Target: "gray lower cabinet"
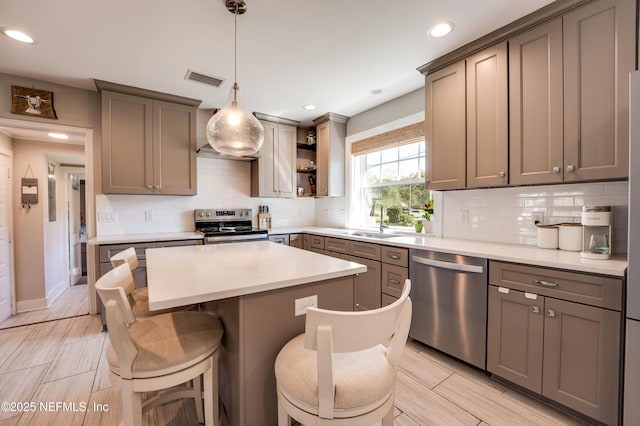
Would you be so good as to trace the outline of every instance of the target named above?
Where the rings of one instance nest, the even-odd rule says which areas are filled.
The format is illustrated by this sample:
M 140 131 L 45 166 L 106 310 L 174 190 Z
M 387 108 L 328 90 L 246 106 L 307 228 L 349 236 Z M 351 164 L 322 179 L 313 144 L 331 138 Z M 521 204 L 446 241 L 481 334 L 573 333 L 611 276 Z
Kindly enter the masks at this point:
M 350 261 L 362 264 L 367 266 L 367 271 L 357 275 L 354 279 L 354 310 L 358 311 L 374 309 L 381 307 L 381 247 L 377 244 L 329 237 L 325 237 L 325 250 L 329 255 Z
M 298 233 L 294 234 L 289 234 L 289 244 L 290 246 L 302 249 L 305 247 L 303 247 L 304 241 L 303 234 L 299 234 Z
M 622 280 L 563 271 L 497 262 L 491 262 L 489 279 L 487 365 L 489 372 L 606 424 L 617 424 L 619 417 L 619 397 L 621 364 L 622 296 Z
M 162 241 L 127 244 L 116 244 L 100 245 L 98 253 L 98 275 L 95 281 L 113 268 L 109 259 L 116 254 L 130 247 L 134 247 L 138 258 L 139 265 L 133 272 L 136 287 L 141 288 L 147 286 L 146 262 L 146 249 L 154 248 L 197 245 L 201 245 L 203 240 L 197 239 L 184 240 Z M 101 316 L 103 327 L 106 325 L 105 311 L 101 302 L 99 300 Z

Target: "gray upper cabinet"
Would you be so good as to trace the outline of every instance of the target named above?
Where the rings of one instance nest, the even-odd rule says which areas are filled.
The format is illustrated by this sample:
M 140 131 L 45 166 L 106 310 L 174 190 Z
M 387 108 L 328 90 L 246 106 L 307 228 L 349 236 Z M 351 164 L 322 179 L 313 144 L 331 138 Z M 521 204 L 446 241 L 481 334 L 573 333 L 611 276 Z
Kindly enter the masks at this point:
M 628 174 L 628 74 L 635 67 L 635 3 L 631 0 L 599 0 L 577 9 L 557 19 L 509 40 L 510 94 L 510 183 L 517 185 L 585 181 L 626 178 Z
M 345 195 L 345 150 L 346 122 L 348 117 L 333 113 L 328 113 L 314 120 L 316 127 L 317 149 L 316 192 L 316 196 L 341 197 Z
M 565 15 L 563 19 L 564 73 L 564 181 L 573 181 L 624 178 L 628 177 L 628 148 L 629 102 L 628 91 L 629 73 L 635 69 L 636 44 L 636 0 L 600 0 Z
M 507 44 L 503 42 L 466 58 L 466 105 L 467 187 L 505 186 L 508 182 L 508 110 L 507 55 Z
M 466 138 L 465 134 L 466 124 L 465 81 L 465 60 L 426 75 L 425 96 L 425 145 L 426 163 L 425 178 L 429 189 L 453 189 L 464 188 L 466 184 L 466 171 L 465 167 L 466 149 Z
M 562 19 L 559 18 L 540 27 L 536 28 L 509 40 L 509 64 L 510 178 L 510 183 L 514 185 L 556 183 L 563 181 L 563 112 Z
M 508 110 L 507 57 L 506 43 L 502 43 L 483 50 L 461 61 L 427 75 L 425 90 L 426 103 L 425 107 L 426 181 L 429 189 L 456 189 L 470 187 L 502 186 L 508 184 Z
M 104 193 L 131 194 L 194 195 L 197 191 L 196 154 L 196 112 L 199 101 L 162 94 L 110 83 L 95 81 L 102 94 L 102 168 Z M 143 96 L 148 93 L 159 98 Z M 185 103 L 172 102 L 173 98 Z
M 296 126 L 297 122 L 281 119 L 282 122 L 259 120 L 264 128 L 264 143 L 260 151 L 260 157 L 251 163 L 251 196 L 258 197 L 294 197 L 296 193 Z

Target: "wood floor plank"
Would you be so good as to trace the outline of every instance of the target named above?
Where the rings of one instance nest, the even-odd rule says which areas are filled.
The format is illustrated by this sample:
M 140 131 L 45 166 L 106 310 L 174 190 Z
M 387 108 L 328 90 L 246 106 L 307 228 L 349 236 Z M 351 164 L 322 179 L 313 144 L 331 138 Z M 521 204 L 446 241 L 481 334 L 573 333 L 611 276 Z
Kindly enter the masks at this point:
M 11 331 L 0 334 L 0 368 L 4 363 L 15 351 L 23 342 L 28 336 L 31 332 L 31 329 L 26 329 L 18 328 Z
M 106 349 L 103 348 L 101 352 L 94 382 L 92 392 L 96 392 L 110 388 L 112 385 L 109 376 L 109 368 L 106 356 Z
M 85 316 L 77 317 L 73 319 L 72 325 L 65 339 L 65 343 L 69 343 L 72 341 L 92 338 L 98 335 L 104 335 L 106 338 L 106 333 L 101 333 L 102 329 L 102 325 L 99 316 L 95 315 L 87 315 Z
M 84 426 L 93 426 L 118 425 L 122 420 L 122 402 L 120 393 L 115 387 L 110 387 L 99 391 L 92 392 L 87 413 L 84 422 Z
M 54 406 L 49 410 L 38 410 L 34 412 L 26 413 L 22 416 L 18 424 L 19 426 L 36 425 L 57 425 L 78 426 L 82 425 L 85 417 L 86 411 L 80 410 L 82 402 L 88 407 L 95 370 L 91 371 L 84 373 L 42 384 L 38 388 L 33 398 L 34 402 L 39 405 L 41 402 L 45 404 L 54 404 L 59 402 L 66 403 L 68 407 L 58 407 Z
M 499 395 L 491 391 L 489 384 L 482 384 L 461 375 L 457 374 L 450 377 L 436 387 L 433 391 L 492 426 L 507 425 L 538 426 L 543 425 L 578 425 L 573 419 L 555 409 L 541 410 L 531 404 L 524 404 L 507 391 Z
M 426 387 L 421 385 L 411 377 L 399 371 L 396 383 L 396 406 L 404 413 L 420 425 L 424 426 L 433 425 L 446 425 L 450 426 L 459 425 L 465 425 L 474 426 L 478 424 L 480 420 L 469 413 L 456 406 Z
M 41 365 L 35 367 L 8 373 L 0 374 L 0 401 L 7 402 L 23 403 L 32 401 L 32 398 L 35 393 L 38 386 L 47 369 L 47 365 Z M 23 413 L 16 411 L 0 411 L 0 419 L 4 420 L 13 417 L 18 417 Z
M 99 335 L 92 338 L 77 341 L 70 343 L 63 344 L 52 363 L 43 380 L 44 383 L 81 373 L 89 371 L 95 371 L 98 367 L 104 336 Z
M 413 377 L 424 386 L 431 389 L 451 375 L 454 372 L 440 363 L 434 361 L 432 357 L 428 356 L 415 345 L 407 345 L 403 351 L 399 364 L 400 370 Z
M 57 354 L 63 339 L 63 335 L 55 334 L 52 335 L 26 339 L 21 344 L 3 364 L 0 368 L 0 373 L 10 372 L 45 364 L 51 363 Z

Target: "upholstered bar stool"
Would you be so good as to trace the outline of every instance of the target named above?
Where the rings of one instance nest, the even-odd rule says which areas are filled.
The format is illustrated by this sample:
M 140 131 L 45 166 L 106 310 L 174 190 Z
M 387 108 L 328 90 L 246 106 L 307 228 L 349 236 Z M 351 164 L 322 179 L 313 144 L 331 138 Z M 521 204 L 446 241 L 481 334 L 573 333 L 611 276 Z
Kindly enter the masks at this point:
M 124 288 L 133 312 L 136 317 L 142 319 L 154 315 L 182 310 L 197 310 L 197 305 L 195 304 L 160 310 L 150 311 L 148 299 L 148 287 L 137 288 L 134 281 L 130 288 Z M 134 247 L 130 247 L 110 257 L 110 261 L 113 267 L 115 267 L 123 264 L 127 264 L 132 272 L 140 265 Z
M 401 297 L 391 305 L 374 310 L 358 312 L 345 312 L 308 308 L 306 318 L 305 333 L 294 338 L 281 349 L 275 361 L 279 426 L 291 425 L 292 418 L 305 425 L 319 425 L 370 426 L 381 419 L 384 426 L 393 425 L 393 420 L 397 364 L 407 339 L 411 319 L 412 305 L 409 296 L 411 281 L 406 279 Z
M 143 411 L 174 400 L 188 397 L 195 399 L 198 421 L 207 425 L 219 426 L 218 385 L 218 364 L 223 328 L 217 317 L 201 312 L 183 311 L 154 315 L 143 321 L 137 322 L 124 289 L 133 285 L 133 277 L 129 265 L 121 264 L 102 276 L 96 283 L 96 289 L 105 307 L 110 343 L 107 353 L 111 381 L 122 393 L 124 426 L 141 426 Z M 157 396 L 142 403 L 141 392 L 165 390 Z M 191 380 L 194 386 L 175 387 Z M 204 393 L 199 387 L 201 376 L 204 380 Z

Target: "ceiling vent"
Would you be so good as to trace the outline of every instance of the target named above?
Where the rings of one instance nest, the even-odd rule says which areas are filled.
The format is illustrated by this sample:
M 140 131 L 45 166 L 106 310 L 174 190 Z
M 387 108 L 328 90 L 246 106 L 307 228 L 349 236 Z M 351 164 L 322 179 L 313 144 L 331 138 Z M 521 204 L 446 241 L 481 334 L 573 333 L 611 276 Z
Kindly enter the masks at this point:
M 224 80 L 214 77 L 209 76 L 189 70 L 188 69 L 185 79 L 199 82 L 218 87 L 221 85 Z

